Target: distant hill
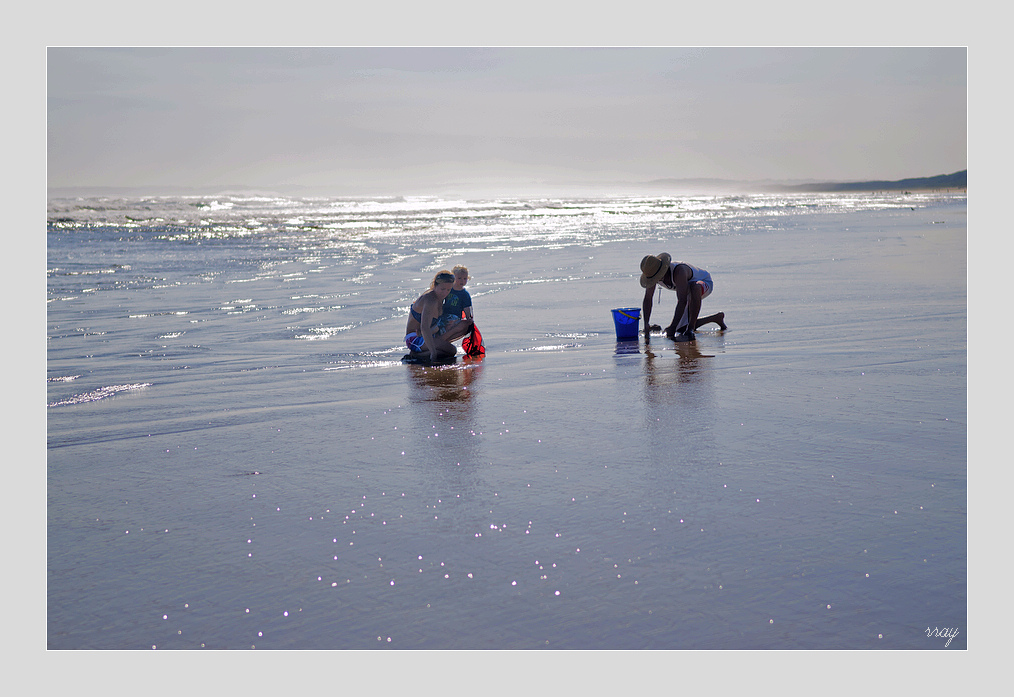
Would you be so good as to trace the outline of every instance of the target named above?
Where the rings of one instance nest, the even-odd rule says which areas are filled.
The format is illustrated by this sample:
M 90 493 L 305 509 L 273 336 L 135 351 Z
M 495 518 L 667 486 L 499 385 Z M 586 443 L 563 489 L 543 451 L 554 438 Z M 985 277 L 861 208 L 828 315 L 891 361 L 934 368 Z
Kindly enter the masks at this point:
M 808 192 L 883 191 L 942 189 L 967 189 L 967 169 L 951 174 L 919 178 L 912 178 L 893 181 L 875 181 L 836 183 L 816 183 L 779 187 L 783 190 Z
M 751 192 L 835 192 L 864 191 L 903 191 L 920 190 L 967 189 L 967 169 L 951 174 L 891 181 L 833 182 L 792 182 L 773 180 L 757 181 L 713 179 L 676 179 L 672 178 L 651 180 L 638 186 L 654 189 L 677 190 L 683 192 L 717 192 L 738 193 Z

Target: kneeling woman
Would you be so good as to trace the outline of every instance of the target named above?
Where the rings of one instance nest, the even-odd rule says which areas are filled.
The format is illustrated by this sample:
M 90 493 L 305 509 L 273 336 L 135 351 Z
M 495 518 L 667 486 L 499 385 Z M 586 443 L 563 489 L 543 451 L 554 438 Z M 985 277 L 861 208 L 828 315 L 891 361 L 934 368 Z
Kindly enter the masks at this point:
M 455 278 L 449 271 L 441 271 L 434 277 L 429 290 L 420 296 L 411 306 L 407 324 L 405 342 L 410 351 L 415 354 L 429 353 L 430 360 L 434 361 L 455 356 L 458 349 L 450 342 L 462 337 L 471 330 L 472 321 L 451 315 L 442 315 L 442 305 L 452 288 Z

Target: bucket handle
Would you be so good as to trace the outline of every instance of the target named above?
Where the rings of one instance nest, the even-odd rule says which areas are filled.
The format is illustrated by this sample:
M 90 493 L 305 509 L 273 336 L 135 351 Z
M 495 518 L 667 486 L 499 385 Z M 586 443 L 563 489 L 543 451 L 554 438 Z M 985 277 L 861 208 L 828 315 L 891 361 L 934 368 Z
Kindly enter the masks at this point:
M 622 310 L 620 309 L 616 310 L 618 312 L 622 315 L 631 319 L 639 320 L 639 315 L 637 316 L 632 315 L 628 314 Z

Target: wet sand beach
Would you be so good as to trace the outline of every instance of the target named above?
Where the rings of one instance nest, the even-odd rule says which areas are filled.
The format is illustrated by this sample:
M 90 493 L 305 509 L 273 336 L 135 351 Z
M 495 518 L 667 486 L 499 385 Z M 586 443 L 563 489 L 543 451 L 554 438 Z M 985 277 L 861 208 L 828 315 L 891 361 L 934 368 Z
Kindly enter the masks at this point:
M 404 314 L 394 313 L 314 344 L 281 341 L 276 356 L 260 356 L 238 336 L 227 351 L 201 352 L 192 336 L 167 362 L 217 361 L 207 372 L 180 370 L 164 381 L 138 371 L 124 374 L 118 385 L 153 384 L 102 399 L 52 408 L 48 412 L 48 647 L 54 649 L 944 649 L 945 639 L 927 638 L 925 627 L 967 627 L 965 206 L 814 214 L 742 235 L 650 236 L 555 249 L 461 250 L 447 263 L 466 263 L 487 355 L 444 366 L 403 365 Z M 678 344 L 659 336 L 617 343 L 609 310 L 641 305 L 636 266 L 644 254 L 662 252 L 709 269 L 716 283 L 701 313 L 726 312 L 727 331 L 703 327 L 692 344 Z M 664 293 L 652 320 L 664 324 L 674 311 L 675 294 Z M 963 630 L 946 649 L 966 648 Z

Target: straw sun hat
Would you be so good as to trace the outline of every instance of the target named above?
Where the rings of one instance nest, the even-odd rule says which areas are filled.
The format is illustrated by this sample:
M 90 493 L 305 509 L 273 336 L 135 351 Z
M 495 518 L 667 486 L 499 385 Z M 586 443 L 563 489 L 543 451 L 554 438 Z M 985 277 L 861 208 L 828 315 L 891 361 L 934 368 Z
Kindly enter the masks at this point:
M 640 279 L 640 285 L 644 288 L 657 284 L 665 275 L 666 271 L 670 268 L 671 260 L 671 255 L 663 252 L 656 256 L 652 255 L 648 255 L 643 258 L 640 264 L 640 268 L 642 272 Z

